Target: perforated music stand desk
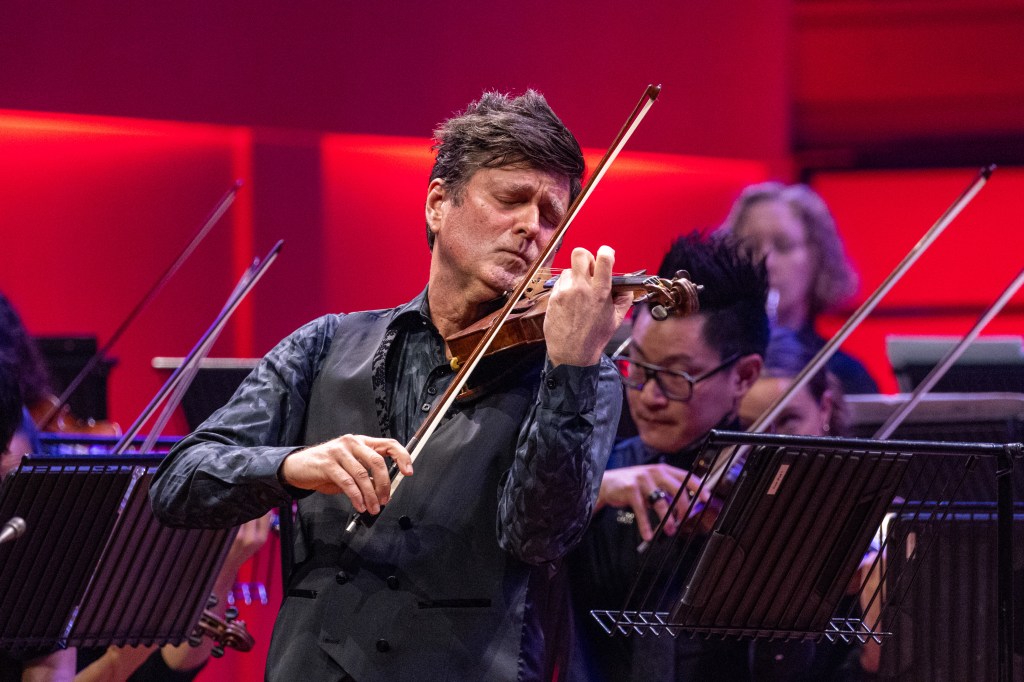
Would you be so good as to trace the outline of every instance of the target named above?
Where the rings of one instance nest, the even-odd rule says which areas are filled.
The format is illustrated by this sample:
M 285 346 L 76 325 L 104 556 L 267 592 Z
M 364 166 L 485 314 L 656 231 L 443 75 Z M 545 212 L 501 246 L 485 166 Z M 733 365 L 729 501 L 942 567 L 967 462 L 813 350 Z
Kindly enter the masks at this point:
M 61 647 L 180 643 L 187 638 L 200 617 L 234 534 L 234 530 L 187 530 L 164 527 L 153 517 L 148 498 L 149 484 L 159 462 L 158 456 L 72 457 L 27 456 L 17 471 L 0 482 L 0 520 L 20 515 L 28 524 L 24 536 L 0 546 L 0 648 L 12 650 Z
M 999 475 L 998 530 L 1000 625 L 1000 663 L 1012 657 L 1012 490 L 1008 474 L 1024 452 L 1021 445 L 796 437 L 712 431 L 704 449 L 726 470 L 736 470 L 737 478 L 709 533 L 689 532 L 667 537 L 660 526 L 643 560 L 627 602 L 617 611 L 596 610 L 591 613 L 609 634 L 678 636 L 683 633 L 719 637 L 876 639 L 890 633 L 868 628 L 860 620 L 833 617 L 835 610 L 896 496 L 904 490 L 927 493 L 918 500 L 900 499 L 900 513 L 918 513 L 953 498 L 980 458 L 994 458 Z M 961 462 L 959 479 L 937 474 L 929 466 L 911 466 L 916 459 L 950 457 Z M 672 505 L 687 505 L 685 517 L 698 528 L 713 506 L 701 504 L 699 495 L 687 503 L 683 485 Z M 885 608 L 899 607 L 891 599 Z

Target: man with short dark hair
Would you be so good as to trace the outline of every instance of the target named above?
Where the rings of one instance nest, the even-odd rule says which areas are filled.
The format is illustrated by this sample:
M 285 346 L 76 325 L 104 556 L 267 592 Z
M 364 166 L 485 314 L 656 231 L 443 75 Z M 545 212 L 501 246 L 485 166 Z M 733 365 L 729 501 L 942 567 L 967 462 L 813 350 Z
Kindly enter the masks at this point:
M 554 287 L 544 324 L 546 349 L 486 358 L 477 392 L 457 402 L 412 467 L 405 444 L 453 378 L 444 339 L 497 309 L 549 241 L 579 188 L 584 165 L 579 145 L 537 92 L 513 98 L 491 92 L 436 130 L 437 159 L 427 191 L 425 213 L 431 257 L 427 290 L 398 308 L 319 318 L 291 335 L 269 353 L 226 406 L 172 450 L 150 489 L 156 513 L 169 524 L 228 527 L 297 499 L 298 515 L 293 567 L 266 668 L 268 679 L 399 680 L 550 680 L 567 615 L 561 559 L 580 538 L 591 515 L 596 489 L 614 434 L 622 394 L 614 369 L 601 352 L 630 305 L 630 297 L 611 294 L 612 250 L 573 250 L 571 267 Z M 380 515 L 373 524 L 348 535 L 343 528 L 354 511 Z M 391 498 L 387 458 L 407 477 Z
M 747 677 L 746 642 L 711 642 L 685 637 L 609 637 L 589 615 L 591 609 L 620 609 L 638 569 L 640 541 L 651 541 L 655 524 L 668 513 L 670 500 L 684 484 L 695 493 L 701 481 L 689 475 L 704 439 L 712 428 L 737 430 L 738 403 L 758 377 L 769 334 L 764 306 L 768 288 L 762 264 L 752 262 L 730 239 L 702 239 L 697 233 L 678 239 L 663 260 L 658 275 L 672 277 L 679 270 L 687 270 L 692 281 L 701 285 L 699 314 L 656 321 L 644 306 L 636 310 L 629 349 L 618 361 L 630 411 L 639 435 L 616 445 L 603 478 L 593 524 L 569 561 L 578 636 L 568 679 L 593 681 L 664 680 L 742 680 Z M 678 531 L 681 518 L 669 518 L 665 529 L 670 535 Z M 682 516 L 688 505 L 678 504 L 672 513 Z M 661 552 L 662 546 L 656 542 L 648 551 Z

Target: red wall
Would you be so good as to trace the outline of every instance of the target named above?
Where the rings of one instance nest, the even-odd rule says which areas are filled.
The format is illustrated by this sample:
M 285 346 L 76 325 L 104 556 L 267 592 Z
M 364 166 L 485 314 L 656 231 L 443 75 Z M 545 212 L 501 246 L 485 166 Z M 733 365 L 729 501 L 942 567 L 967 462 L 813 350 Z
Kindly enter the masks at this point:
M 604 147 L 649 82 L 664 84 L 663 108 L 638 135 L 635 149 L 763 160 L 785 165 L 788 151 L 787 50 L 790 34 L 790 0 L 736 0 L 729 2 L 668 2 L 629 6 L 610 0 L 567 2 L 464 3 L 453 0 L 388 3 L 330 2 L 256 3 L 239 0 L 183 0 L 170 4 L 94 0 L 88 4 L 7 2 L 0 11 L 5 36 L 0 48 L 0 107 L 138 117 L 300 130 L 426 136 L 437 122 L 487 89 L 540 88 L 586 146 Z

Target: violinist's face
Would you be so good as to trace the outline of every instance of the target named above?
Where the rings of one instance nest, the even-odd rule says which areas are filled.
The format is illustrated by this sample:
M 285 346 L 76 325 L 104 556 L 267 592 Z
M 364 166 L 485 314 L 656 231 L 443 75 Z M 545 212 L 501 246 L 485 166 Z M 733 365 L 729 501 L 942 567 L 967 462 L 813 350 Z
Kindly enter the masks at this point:
M 734 411 L 740 398 L 748 389 L 760 370 L 762 360 L 757 356 L 744 356 L 732 365 L 696 384 L 688 402 L 666 399 L 654 380 L 648 380 L 641 390 L 626 389 L 629 408 L 641 439 L 646 445 L 662 452 L 675 452 L 701 438 Z M 655 321 L 646 311 L 637 313 L 632 332 L 631 357 L 651 364 L 687 372 L 693 377 L 718 367 L 724 360 L 716 350 L 706 343 L 703 332 L 706 317 L 700 314 L 683 318 L 671 317 L 662 321 Z
M 430 282 L 432 287 L 439 284 L 465 298 L 470 305 L 491 300 L 505 292 L 512 290 L 550 240 L 569 204 L 569 178 L 519 165 L 496 168 L 483 168 L 474 173 L 455 202 L 439 179 L 429 185 L 426 207 L 427 224 L 436 237 L 432 255 Z
M 794 394 L 775 420 L 771 430 L 775 433 L 790 435 L 821 436 L 826 434 L 825 426 L 830 422 L 833 396 L 828 390 L 824 393 L 820 404 L 816 401 L 808 388 L 804 387 Z M 742 400 L 740 407 L 740 423 L 745 427 L 752 423 L 763 413 L 787 390 L 791 383 L 791 379 L 780 377 L 761 377 Z
M 765 200 L 754 203 L 747 209 L 742 226 L 737 236 L 745 242 L 757 257 L 764 257 L 770 286 L 779 293 L 777 314 L 778 320 L 782 325 L 792 328 L 800 328 L 808 322 L 809 305 L 816 272 L 812 249 L 808 243 L 804 225 L 788 204 L 782 201 Z

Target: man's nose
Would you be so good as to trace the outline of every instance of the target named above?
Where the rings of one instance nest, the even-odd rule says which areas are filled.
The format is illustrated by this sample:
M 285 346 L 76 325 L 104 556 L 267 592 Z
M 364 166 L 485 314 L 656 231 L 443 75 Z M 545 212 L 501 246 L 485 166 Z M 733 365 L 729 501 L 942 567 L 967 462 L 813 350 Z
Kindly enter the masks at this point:
M 540 212 L 539 207 L 526 203 L 516 217 L 515 231 L 530 239 L 534 239 L 540 232 Z

